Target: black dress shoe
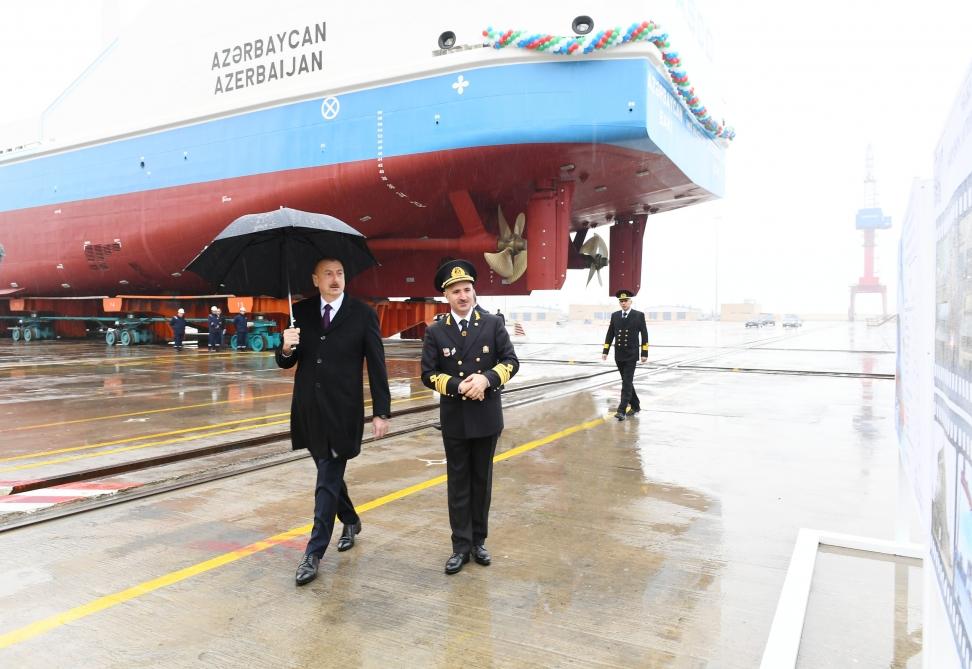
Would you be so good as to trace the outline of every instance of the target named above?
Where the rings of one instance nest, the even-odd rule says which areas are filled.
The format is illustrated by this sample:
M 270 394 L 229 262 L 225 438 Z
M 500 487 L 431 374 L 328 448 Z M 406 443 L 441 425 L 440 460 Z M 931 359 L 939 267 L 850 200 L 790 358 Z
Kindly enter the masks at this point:
M 477 545 L 479 546 L 474 546 L 472 552 L 473 558 L 479 565 L 487 566 L 491 564 L 491 557 L 484 545 Z
M 631 413 L 632 415 L 636 415 L 640 413 L 641 411 L 640 407 L 636 409 L 632 409 Z
M 315 555 L 306 554 L 298 565 L 296 573 L 296 583 L 298 586 L 306 584 L 310 582 L 316 578 L 321 558 Z
M 625 414 L 619 411 L 613 416 L 619 421 L 624 421 L 626 417 Z
M 451 575 L 460 572 L 462 569 L 464 564 L 468 562 L 470 558 L 469 553 L 454 553 L 447 561 L 445 567 L 445 573 Z
M 340 552 L 346 551 L 353 547 L 355 543 L 355 535 L 361 532 L 361 523 L 360 520 L 352 525 L 345 524 L 340 538 L 337 543 L 337 550 Z

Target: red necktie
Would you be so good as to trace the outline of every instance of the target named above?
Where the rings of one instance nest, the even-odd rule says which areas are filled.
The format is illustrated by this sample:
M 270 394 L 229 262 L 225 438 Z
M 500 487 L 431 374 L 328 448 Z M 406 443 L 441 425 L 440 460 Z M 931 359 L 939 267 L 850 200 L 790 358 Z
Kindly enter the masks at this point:
M 332 309 L 331 304 L 325 304 L 324 309 L 324 313 L 322 317 L 322 329 L 326 330 L 330 327 L 331 321 L 331 317 L 330 313 Z

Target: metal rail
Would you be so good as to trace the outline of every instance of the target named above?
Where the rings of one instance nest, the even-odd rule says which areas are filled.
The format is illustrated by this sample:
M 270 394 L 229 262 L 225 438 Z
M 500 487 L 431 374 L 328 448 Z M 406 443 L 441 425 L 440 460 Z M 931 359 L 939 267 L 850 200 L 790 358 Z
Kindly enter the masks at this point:
M 0 533 L 37 524 L 80 513 L 91 511 L 201 484 L 289 463 L 309 456 L 305 451 L 293 452 L 289 450 L 280 454 L 265 456 L 257 462 L 249 461 L 197 473 L 166 483 L 151 483 L 107 496 L 83 499 L 28 513 L 19 514 L 0 523 Z M 19 491 L 32 490 L 68 482 L 75 482 L 155 467 L 183 460 L 195 459 L 215 454 L 283 441 L 289 437 L 289 430 L 250 438 L 112 466 L 91 469 L 30 483 Z M 504 391 L 504 398 L 512 394 L 572 383 L 583 384 L 577 388 L 566 390 L 561 396 L 591 391 L 597 388 L 617 383 L 615 368 L 511 388 Z M 755 341 L 727 350 L 723 350 L 689 359 L 677 359 L 667 363 L 662 362 L 636 371 L 635 377 L 639 379 L 682 368 L 690 369 L 696 363 L 714 359 L 782 338 L 775 337 Z M 413 425 L 390 432 L 385 438 L 403 435 L 432 427 L 436 419 L 432 418 Z M 396 411 L 396 416 L 422 413 L 438 408 L 438 403 L 429 403 Z M 537 393 L 506 404 L 506 408 L 513 408 L 548 398 L 545 394 Z M 592 383 L 584 383 L 606 375 L 612 378 Z M 362 443 L 370 443 L 374 438 L 365 438 Z

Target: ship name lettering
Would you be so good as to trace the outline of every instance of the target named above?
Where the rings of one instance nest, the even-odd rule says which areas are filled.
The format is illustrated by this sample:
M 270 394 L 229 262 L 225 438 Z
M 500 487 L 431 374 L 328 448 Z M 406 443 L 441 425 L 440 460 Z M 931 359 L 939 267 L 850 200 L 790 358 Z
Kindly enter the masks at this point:
M 275 55 L 288 49 L 295 50 L 321 44 L 326 41 L 326 21 L 307 25 L 302 28 L 295 28 L 268 35 L 265 39 L 261 37 L 225 48 L 214 50 L 211 64 L 211 70 L 226 68 L 244 62 L 258 60 L 265 57 Z
M 225 93 L 277 80 L 323 70 L 324 62 L 324 53 L 322 49 L 308 54 L 294 55 L 287 59 L 272 60 L 266 65 L 262 64 L 219 74 L 216 78 L 214 94 Z

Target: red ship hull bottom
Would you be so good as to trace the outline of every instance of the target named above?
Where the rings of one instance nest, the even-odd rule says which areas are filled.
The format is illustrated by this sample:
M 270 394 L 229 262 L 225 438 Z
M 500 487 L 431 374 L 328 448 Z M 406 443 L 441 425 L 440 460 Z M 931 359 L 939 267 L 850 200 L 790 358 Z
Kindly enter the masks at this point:
M 64 297 L 130 295 L 206 295 L 220 292 L 182 269 L 227 225 L 241 215 L 285 206 L 335 215 L 374 240 L 395 240 L 396 250 L 375 252 L 382 266 L 356 277 L 349 288 L 356 296 L 434 296 L 432 276 L 441 259 L 459 254 L 429 240 L 461 240 L 465 233 L 449 194 L 468 193 L 488 236 L 498 235 L 497 210 L 500 206 L 511 223 L 539 191 L 565 192 L 564 184 L 570 183 L 570 210 L 556 216 L 558 244 L 565 244 L 570 230 L 607 225 L 710 199 L 711 195 L 697 187 L 664 156 L 607 145 L 539 144 L 499 146 L 431 153 L 258 175 L 0 213 L 0 241 L 6 252 L 0 263 L 0 287 L 14 297 Z M 479 266 L 481 294 L 525 294 L 538 288 L 558 288 L 564 280 L 557 272 L 533 273 L 544 285 L 528 285 L 527 276 L 510 285 L 490 271 L 480 254 L 469 258 Z M 542 221 L 527 221 L 525 237 L 540 235 Z

